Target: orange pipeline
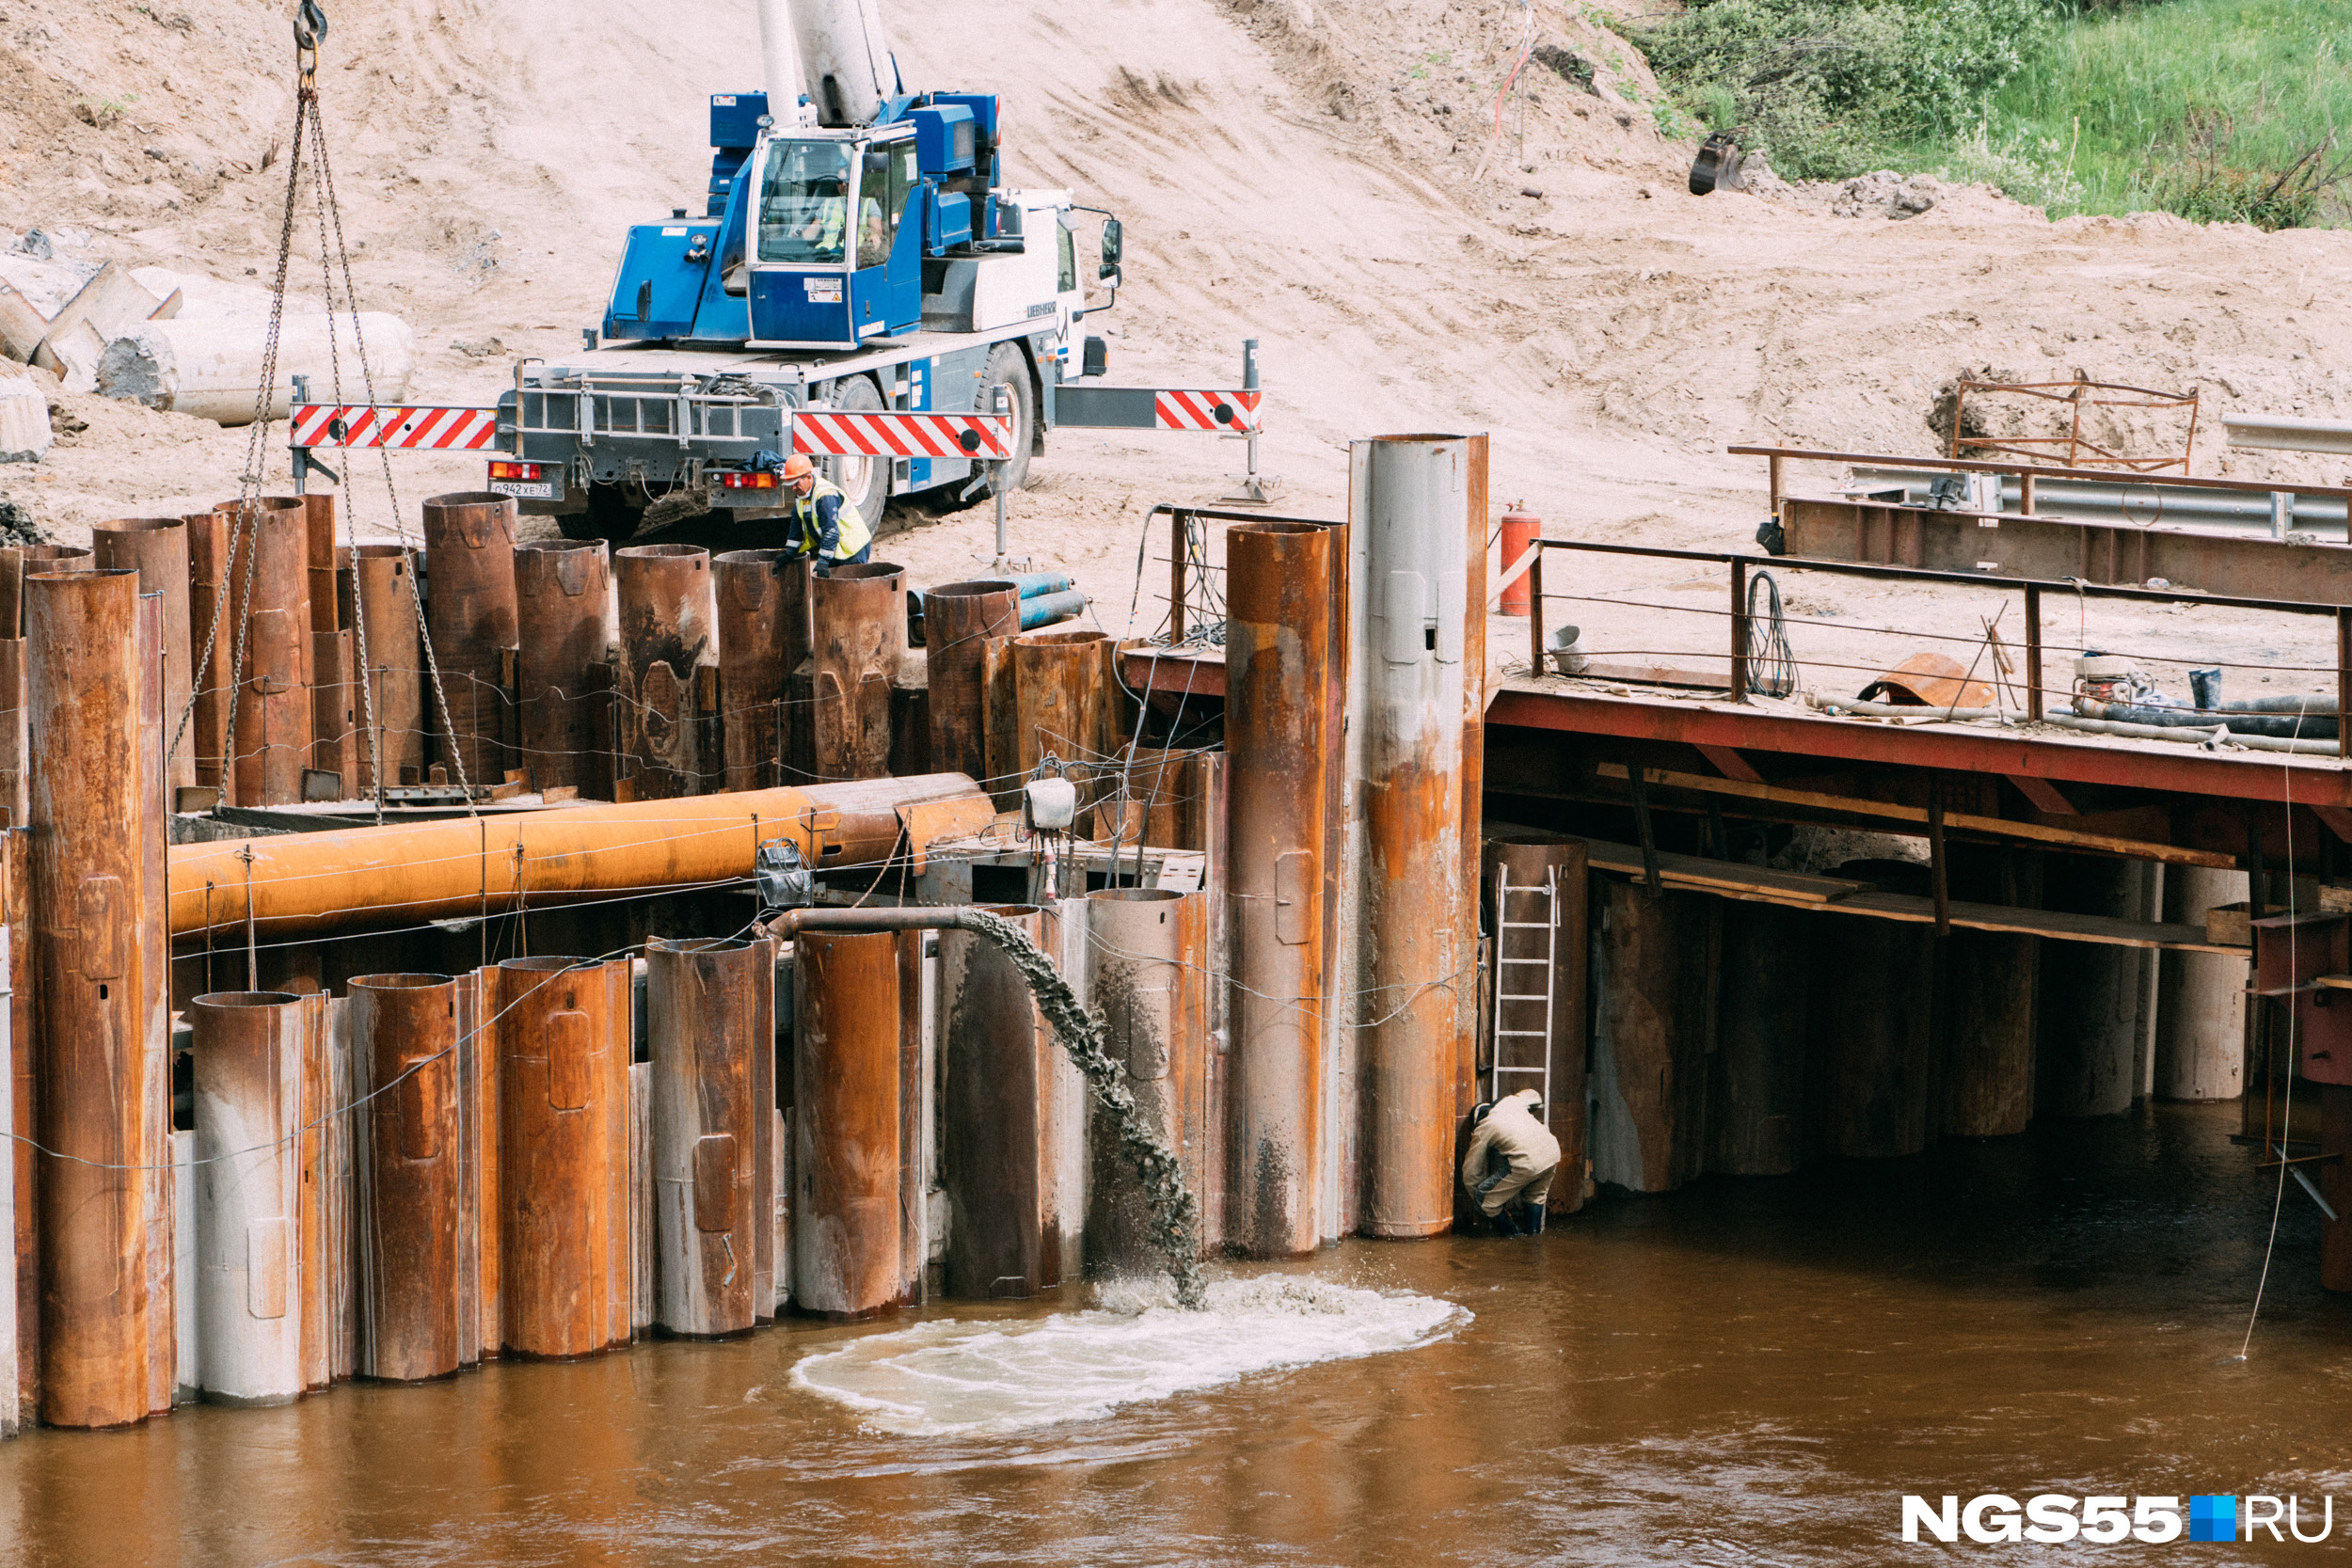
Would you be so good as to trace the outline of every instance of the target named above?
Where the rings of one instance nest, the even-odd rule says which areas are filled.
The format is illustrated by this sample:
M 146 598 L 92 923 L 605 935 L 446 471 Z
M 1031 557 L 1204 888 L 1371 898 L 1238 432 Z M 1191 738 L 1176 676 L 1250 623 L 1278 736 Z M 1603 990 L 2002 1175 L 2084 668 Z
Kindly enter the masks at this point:
M 972 832 L 993 814 L 971 777 L 950 773 L 623 804 L 602 804 L 431 822 L 175 846 L 170 851 L 169 911 L 173 937 L 245 931 L 249 912 L 255 933 L 280 936 L 490 914 L 597 896 L 709 884 L 750 876 L 760 844 L 788 839 L 814 867 L 878 864 L 899 847 L 899 807 L 978 797 L 956 831 Z

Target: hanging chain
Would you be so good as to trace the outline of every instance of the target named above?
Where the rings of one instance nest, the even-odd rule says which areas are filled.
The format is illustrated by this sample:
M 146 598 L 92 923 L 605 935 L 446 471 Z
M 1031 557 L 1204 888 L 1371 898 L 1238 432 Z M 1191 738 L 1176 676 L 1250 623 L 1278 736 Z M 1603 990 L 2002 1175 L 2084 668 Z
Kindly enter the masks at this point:
M 465 746 L 458 741 L 421 594 L 417 591 L 419 552 L 411 538 L 400 505 L 389 449 L 378 449 L 394 529 L 409 571 L 410 594 L 442 733 L 451 739 L 451 760 L 469 816 L 478 816 L 465 762 Z M 358 319 L 356 295 L 323 125 L 313 117 L 313 137 L 317 174 L 325 194 L 326 212 L 332 226 L 334 252 L 340 266 L 345 299 L 350 306 L 355 346 L 368 400 L 374 403 L 373 372 Z M 379 771 L 379 816 L 381 806 Z

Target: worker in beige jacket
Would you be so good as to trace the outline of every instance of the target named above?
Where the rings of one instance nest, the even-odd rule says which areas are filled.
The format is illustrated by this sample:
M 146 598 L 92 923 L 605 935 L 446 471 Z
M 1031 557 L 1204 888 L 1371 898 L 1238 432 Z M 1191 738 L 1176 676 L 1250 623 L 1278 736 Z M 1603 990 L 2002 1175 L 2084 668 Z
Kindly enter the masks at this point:
M 1561 1157 L 1561 1145 L 1545 1124 L 1539 1092 L 1531 1088 L 1514 1093 L 1474 1117 L 1473 1128 L 1461 1170 L 1462 1183 L 1496 1233 L 1510 1235 L 1540 1233 L 1550 1183 Z M 1514 1202 L 1525 1203 L 1524 1226 L 1511 1214 Z

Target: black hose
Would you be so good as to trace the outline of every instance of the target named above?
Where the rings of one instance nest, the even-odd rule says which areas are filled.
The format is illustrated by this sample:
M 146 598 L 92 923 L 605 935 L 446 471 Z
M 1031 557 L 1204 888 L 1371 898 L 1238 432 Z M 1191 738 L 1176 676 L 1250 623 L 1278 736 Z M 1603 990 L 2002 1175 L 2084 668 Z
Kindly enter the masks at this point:
M 2102 721 L 2168 728 L 2191 728 L 2210 730 L 2225 726 L 2233 734 L 2314 740 L 2333 739 L 2338 736 L 2339 720 L 2332 704 L 2319 711 L 2297 707 L 2249 708 L 2228 704 L 2219 711 L 2202 711 L 2191 708 L 2100 703 L 2090 699 L 2078 699 L 2075 705 L 2078 716 Z M 2256 700 L 2278 703 L 2324 702 L 2325 698 Z

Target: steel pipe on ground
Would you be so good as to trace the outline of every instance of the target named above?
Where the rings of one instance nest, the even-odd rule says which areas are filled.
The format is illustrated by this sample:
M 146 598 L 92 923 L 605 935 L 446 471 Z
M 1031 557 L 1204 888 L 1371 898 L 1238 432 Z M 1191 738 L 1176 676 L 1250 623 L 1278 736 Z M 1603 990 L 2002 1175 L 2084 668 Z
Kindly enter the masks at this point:
M 807 772 L 819 783 L 886 777 L 892 733 L 891 692 L 906 649 L 905 571 L 900 565 L 877 562 L 839 567 L 811 582 L 813 666 Z
M 211 1401 L 238 1404 L 282 1404 L 305 1390 L 301 1304 L 304 1255 L 297 1237 L 303 1176 L 298 1136 L 303 1126 L 301 998 L 281 992 L 229 992 L 197 998 L 191 1008 L 195 1031 L 198 1386 Z
M 1482 856 L 1482 898 L 1496 960 L 1490 972 L 1510 974 L 1510 984 L 1487 983 L 1492 1059 L 1501 1065 L 1548 1066 L 1547 1124 L 1563 1147 L 1560 1167 L 1549 1190 L 1547 1212 L 1559 1215 L 1581 1210 L 1587 1196 L 1590 1149 L 1587 1100 L 1587 996 L 1590 946 L 1588 934 L 1589 857 L 1584 842 L 1554 834 L 1510 830 L 1486 837 Z M 1543 1003 L 1493 1001 L 1501 995 L 1534 996 L 1549 990 L 1549 1038 L 1494 1036 L 1493 1028 L 1545 1030 Z M 1504 1074 L 1496 1082 L 1473 1081 L 1470 1101 L 1490 1098 L 1502 1076 L 1511 1079 L 1505 1093 L 1543 1083 L 1522 1074 Z M 1498 892 L 1507 872 L 1514 930 L 1493 929 Z M 1470 1131 L 1466 1124 L 1449 1143 L 1456 1170 Z M 1505 1040 L 1521 1047 L 1535 1045 L 1541 1054 L 1499 1050 Z M 1551 923 L 1551 932 L 1526 927 Z M 1549 976 L 1542 966 L 1549 954 Z
M 150 1301 L 151 1227 L 161 1218 L 166 1257 L 170 1247 L 167 1148 L 150 1142 L 168 1121 L 168 1081 L 152 1003 L 166 956 L 147 942 L 163 826 L 158 773 L 142 757 L 152 675 L 161 659 L 140 609 L 135 571 L 30 575 L 24 581 L 26 650 L 33 729 L 43 740 L 30 792 L 34 917 L 40 930 L 30 982 L 38 989 L 40 1144 L 58 1157 L 42 1161 L 37 1184 L 41 1212 L 41 1418 L 53 1426 L 117 1426 L 152 1412 L 151 1371 L 158 1320 L 168 1325 L 171 1304 Z
M 582 806 L 479 820 L 458 820 L 178 846 L 171 850 L 171 935 L 245 931 L 249 914 L 258 934 L 286 936 L 482 913 L 631 892 L 693 889 L 748 878 L 761 844 L 789 840 L 816 868 L 878 865 L 892 853 L 901 835 L 900 808 L 977 795 L 977 786 L 963 775 L 939 774 L 909 779 L 718 796 L 689 801 Z
M 1176 1153 L 1184 1184 L 1197 1195 L 1203 1190 L 1211 1121 L 1207 995 L 1208 894 L 1155 889 L 1112 889 L 1093 893 L 1085 900 L 1088 1003 L 1103 1019 L 1106 1053 L 1126 1069 L 1125 1081 L 1140 1111 Z M 1089 1271 L 1097 1274 L 1157 1274 L 1166 1262 L 1152 1235 L 1157 1221 L 1150 1196 L 1120 1149 L 1119 1125 L 1099 1104 L 1091 1107 L 1090 1164 L 1085 1250 Z
M 782 550 L 728 551 L 712 561 L 717 609 L 717 643 L 725 790 L 738 791 L 776 787 L 784 783 L 785 759 L 790 754 L 788 733 L 797 714 L 786 702 L 787 678 L 806 656 L 807 562 Z
M 919 930 L 873 934 L 801 931 L 795 938 L 795 981 L 792 1262 L 794 1302 L 804 1311 L 840 1319 L 860 1319 L 896 1310 L 904 1293 L 904 1096 L 914 1091 L 902 1077 L 902 1019 L 914 1004 L 908 978 L 918 972 Z
M 262 498 L 252 503 L 227 501 L 215 510 L 226 515 L 230 532 L 227 616 L 215 654 L 226 705 L 234 710 L 228 787 L 230 803 L 246 807 L 292 804 L 302 800 L 302 773 L 311 761 L 314 719 L 308 672 L 311 661 L 308 569 L 308 531 L 302 503 L 298 498 Z
M 772 1171 L 775 956 L 772 942 L 757 941 L 650 942 L 646 950 L 646 1017 L 651 1063 L 649 1149 L 654 1197 L 654 1323 L 675 1335 L 713 1337 L 743 1332 L 772 1314 L 773 1231 Z
M 1083 1266 L 1088 1111 L 1085 1085 L 1038 1010 L 1035 997 L 1008 955 L 977 933 L 947 928 L 940 933 L 942 1183 L 949 1207 L 943 1288 L 949 1297 L 967 1300 L 1024 1299 L 1079 1280 Z M 992 909 L 1047 952 L 1059 946 L 1058 916 L 1041 908 L 1013 906 Z
M 628 1238 L 628 962 L 535 957 L 498 964 L 491 989 L 499 1069 L 501 1344 L 504 1351 L 538 1358 L 570 1358 L 599 1352 L 629 1339 L 630 1268 Z
M 923 615 L 929 682 L 929 716 L 932 766 L 988 779 L 986 670 L 989 642 L 1019 633 L 1018 585 L 1009 581 L 984 579 L 950 583 L 928 590 Z
M 143 594 L 162 594 L 164 686 L 162 708 L 167 722 L 175 728 L 192 695 L 189 529 L 182 518 L 150 518 L 114 521 L 92 526 L 93 562 L 100 568 L 137 570 Z M 169 789 L 192 785 L 197 782 L 192 750 L 183 746 L 170 757 L 167 780 Z
M 470 491 L 431 498 L 423 504 L 427 627 L 446 704 L 446 721 L 453 733 L 443 735 L 441 760 L 449 766 L 450 782 L 480 786 L 501 784 L 505 769 L 506 695 L 501 653 L 516 645 L 518 627 L 514 562 L 517 507 L 512 499 Z M 444 719 L 437 705 L 428 713 L 437 727 Z
M 1269 522 L 1235 526 L 1229 534 L 1228 710 L 1230 872 L 1233 909 L 1232 1037 L 1229 1101 L 1228 1242 L 1255 1259 L 1304 1256 L 1319 1243 L 1326 1158 L 1323 1019 L 1330 982 L 1326 911 L 1330 870 L 1331 770 L 1338 765 L 1331 616 L 1346 543 L 1346 529 Z
M 1361 782 L 1347 793 L 1341 947 L 1350 999 L 1342 1012 L 1356 1062 L 1363 1234 L 1396 1239 L 1435 1235 L 1452 1227 L 1459 1069 L 1475 1062 L 1477 877 L 1459 874 L 1477 845 L 1475 785 L 1465 789 L 1465 705 L 1484 678 L 1465 662 L 1470 618 L 1485 619 L 1483 597 L 1470 597 L 1470 562 L 1486 559 L 1486 438 L 1418 436 L 1356 441 L 1350 461 L 1347 779 Z
M 682 544 L 623 547 L 615 557 L 625 712 L 619 728 L 634 768 L 633 797 L 643 800 L 682 799 L 702 793 L 701 726 L 697 685 L 697 669 L 716 660 L 716 611 L 709 552 Z
M 386 788 L 423 779 L 428 721 L 424 707 L 424 661 L 421 625 L 416 596 L 416 553 L 404 545 L 362 545 L 353 550 L 353 590 L 355 624 L 355 672 L 364 683 L 360 712 L 365 731 L 358 745 L 358 789 L 373 793 L 379 763 Z
M 356 977 L 349 984 L 349 1026 L 356 1074 L 356 1227 L 358 1261 L 356 1370 L 358 1375 L 390 1381 L 420 1381 L 453 1374 L 465 1362 L 461 1292 L 464 1185 L 458 1085 L 458 985 L 450 975 L 380 974 Z
M 610 575 L 604 542 L 545 541 L 517 544 L 514 559 L 517 620 L 516 696 L 519 712 L 520 763 L 534 789 L 582 786 L 590 782 L 595 750 L 594 712 L 589 693 L 590 669 L 603 662 L 607 652 L 606 616 L 610 599 Z

